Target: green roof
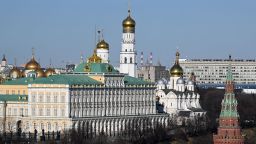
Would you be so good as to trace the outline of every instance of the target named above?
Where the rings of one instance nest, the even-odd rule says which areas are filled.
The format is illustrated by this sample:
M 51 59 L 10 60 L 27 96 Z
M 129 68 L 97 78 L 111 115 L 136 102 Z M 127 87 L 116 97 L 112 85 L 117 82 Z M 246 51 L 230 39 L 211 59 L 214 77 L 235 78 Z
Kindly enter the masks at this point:
M 142 80 L 141 79 L 129 76 L 125 76 L 124 79 L 125 84 L 128 85 L 142 85 L 151 84 L 153 83 Z
M 101 84 L 101 83 L 85 75 L 77 75 L 79 74 L 74 75 L 68 74 L 70 75 L 60 74 L 58 75 L 52 75 L 48 77 L 34 78 L 22 78 L 14 80 L 10 80 L 3 83 L 2 85 L 20 85 L 37 84 L 63 84 L 76 85 L 91 84 L 95 85 L 96 84 Z
M 24 102 L 28 101 L 28 96 L 26 95 L 14 95 L 0 94 L 0 101 L 17 101 Z
M 74 72 L 85 72 L 84 68 L 87 66 L 88 68 L 88 72 L 103 73 L 118 73 L 118 71 L 114 69 L 115 68 L 111 65 L 107 63 L 81 63 L 75 68 Z
M 31 83 L 36 84 L 65 84 L 74 85 L 93 84 L 93 85 L 97 84 L 101 84 L 101 82 L 95 80 L 85 75 L 77 75 L 79 74 L 74 75 L 68 74 L 70 75 L 63 74 L 59 74 L 61 75 L 52 75 L 48 77 L 42 78 L 37 78 Z
M 20 78 L 18 79 L 5 81 L 2 85 L 27 85 L 33 81 L 33 78 L 27 77 L 25 78 Z
M 222 101 L 221 106 L 222 104 L 222 107 L 220 117 L 239 117 L 239 115 L 237 111 L 237 107 L 238 103 L 235 97 L 235 94 L 233 93 L 226 93 L 223 100 Z

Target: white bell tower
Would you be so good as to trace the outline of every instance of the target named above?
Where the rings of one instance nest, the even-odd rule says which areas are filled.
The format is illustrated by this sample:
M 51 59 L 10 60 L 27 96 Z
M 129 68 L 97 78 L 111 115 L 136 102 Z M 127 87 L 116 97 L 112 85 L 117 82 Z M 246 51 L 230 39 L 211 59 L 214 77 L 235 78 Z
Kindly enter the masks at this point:
M 137 53 L 135 49 L 135 25 L 136 25 L 135 21 L 131 18 L 130 14 L 130 10 L 128 10 L 128 15 L 126 19 L 122 22 L 123 27 L 122 40 L 122 47 L 120 53 L 120 73 L 128 74 L 130 76 L 135 77 L 138 75 L 136 74 L 137 68 L 136 57 Z

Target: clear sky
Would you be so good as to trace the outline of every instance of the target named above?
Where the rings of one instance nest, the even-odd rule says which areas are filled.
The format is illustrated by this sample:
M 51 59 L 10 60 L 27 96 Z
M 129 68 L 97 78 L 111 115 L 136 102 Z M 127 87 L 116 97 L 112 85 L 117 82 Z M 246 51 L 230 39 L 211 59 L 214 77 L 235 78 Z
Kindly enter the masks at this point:
M 48 66 L 51 58 L 54 66 L 62 66 L 67 63 L 79 63 L 81 53 L 87 57 L 92 54 L 93 49 L 95 46 L 95 26 L 100 29 L 104 29 L 104 38 L 110 45 L 110 60 L 113 65 L 118 65 L 119 58 L 119 54 L 121 46 L 122 20 L 127 17 L 128 0 L 0 0 L 0 55 L 5 54 L 11 64 L 16 57 L 19 65 L 25 63 L 31 56 L 31 48 L 35 47 L 36 58 L 39 59 L 42 66 Z M 139 61 L 139 53 L 143 50 L 146 58 L 152 51 L 155 63 L 159 59 L 163 65 L 170 66 L 173 61 L 176 49 L 178 46 L 182 58 L 227 58 L 230 53 L 235 58 L 255 59 L 256 49 L 256 0 L 131 0 L 132 17 L 136 20 L 136 48 L 138 52 L 138 63 Z

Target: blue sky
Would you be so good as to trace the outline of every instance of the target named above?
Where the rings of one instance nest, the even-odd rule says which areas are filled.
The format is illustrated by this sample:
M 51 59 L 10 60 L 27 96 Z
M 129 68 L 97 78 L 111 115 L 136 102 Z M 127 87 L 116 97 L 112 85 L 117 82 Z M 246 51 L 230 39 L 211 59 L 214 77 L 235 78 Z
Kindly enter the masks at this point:
M 91 55 L 95 44 L 95 26 L 100 29 L 104 29 L 104 38 L 110 45 L 110 58 L 112 65 L 118 65 L 119 57 L 119 53 L 121 46 L 122 20 L 127 17 L 128 0 L 19 0 L 2 0 L 0 3 L 0 55 L 4 53 L 11 64 L 16 57 L 19 65 L 25 63 L 31 56 L 31 48 L 35 47 L 36 58 L 39 59 L 42 66 L 48 66 L 51 58 L 54 66 L 62 66 L 67 63 L 79 63 L 81 53 L 87 57 Z M 182 58 L 227 58 L 230 53 L 235 58 L 255 59 L 256 47 L 256 1 L 254 0 L 192 0 L 163 0 L 159 1 L 153 0 L 131 0 L 132 17 L 136 20 L 136 48 L 138 52 L 144 51 L 144 57 L 148 56 L 152 51 L 155 63 L 159 59 L 162 64 L 170 67 L 173 62 L 176 48 L 179 47 Z

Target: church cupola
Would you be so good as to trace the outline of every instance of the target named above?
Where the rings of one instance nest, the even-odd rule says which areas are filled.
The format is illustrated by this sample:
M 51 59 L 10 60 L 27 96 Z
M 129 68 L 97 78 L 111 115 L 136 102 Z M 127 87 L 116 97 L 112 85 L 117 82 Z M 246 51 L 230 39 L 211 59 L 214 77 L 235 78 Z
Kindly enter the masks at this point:
M 169 87 L 170 89 L 174 89 L 176 90 L 178 88 L 176 82 L 177 84 L 177 80 L 181 77 L 183 76 L 183 70 L 181 66 L 179 64 L 179 58 L 180 54 L 177 50 L 176 55 L 175 64 L 171 67 L 170 72 L 170 80 Z
M 179 77 L 183 75 L 183 70 L 181 66 L 179 64 L 179 58 L 180 54 L 177 50 L 176 54 L 176 58 L 175 63 L 170 70 L 170 75 L 172 76 Z
M 98 30 L 99 39 L 98 37 L 98 42 L 96 46 L 96 50 L 95 48 L 97 56 L 101 58 L 102 61 L 100 62 L 105 63 L 109 63 L 109 44 L 105 41 L 103 37 L 103 34 L 100 30 L 99 32 Z M 101 36 L 100 33 L 100 32 L 101 32 Z
M 128 14 L 127 18 L 123 20 L 122 24 L 123 28 L 123 33 L 135 33 L 135 28 L 136 22 L 135 21 L 131 16 L 131 12 L 132 11 L 128 10 Z

